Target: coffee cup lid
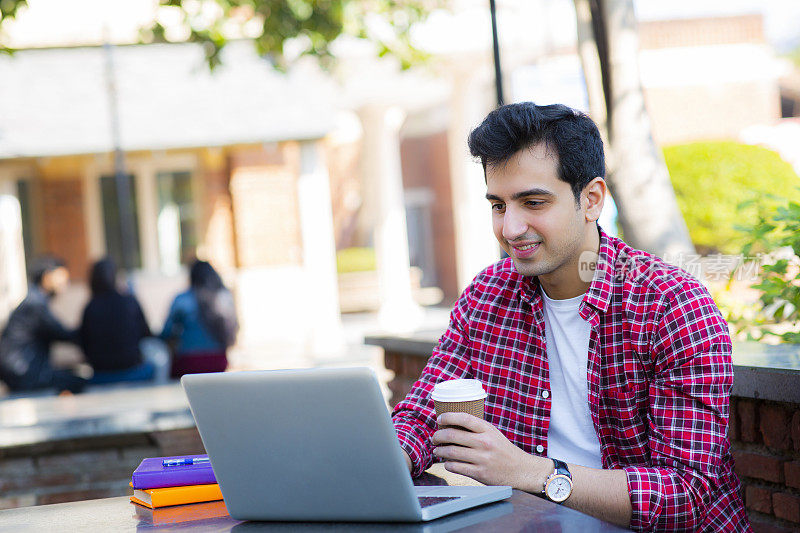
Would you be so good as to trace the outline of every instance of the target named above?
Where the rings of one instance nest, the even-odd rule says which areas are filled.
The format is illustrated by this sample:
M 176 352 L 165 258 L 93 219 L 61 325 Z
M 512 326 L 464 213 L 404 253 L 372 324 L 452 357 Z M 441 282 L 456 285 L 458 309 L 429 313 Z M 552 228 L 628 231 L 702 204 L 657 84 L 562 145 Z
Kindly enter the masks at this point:
M 432 399 L 436 401 L 449 402 L 471 401 L 472 400 L 485 399 L 487 395 L 480 381 L 476 379 L 454 379 L 437 383 L 432 394 Z

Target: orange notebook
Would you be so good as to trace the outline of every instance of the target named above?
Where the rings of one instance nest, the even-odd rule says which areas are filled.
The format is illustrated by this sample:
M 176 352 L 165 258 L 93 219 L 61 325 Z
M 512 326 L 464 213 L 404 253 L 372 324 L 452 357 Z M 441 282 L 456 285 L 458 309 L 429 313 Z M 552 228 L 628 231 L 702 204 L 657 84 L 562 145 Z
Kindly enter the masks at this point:
M 229 517 L 228 511 L 223 501 L 218 501 L 172 506 L 152 509 L 141 504 L 133 506 L 137 517 L 141 522 L 157 525 L 176 524 L 189 522 L 206 521 L 221 518 Z
M 131 501 L 145 506 L 151 508 L 155 508 L 175 505 L 222 500 L 223 498 L 218 484 L 205 484 L 203 485 L 193 485 L 147 489 L 135 489 L 131 497 Z

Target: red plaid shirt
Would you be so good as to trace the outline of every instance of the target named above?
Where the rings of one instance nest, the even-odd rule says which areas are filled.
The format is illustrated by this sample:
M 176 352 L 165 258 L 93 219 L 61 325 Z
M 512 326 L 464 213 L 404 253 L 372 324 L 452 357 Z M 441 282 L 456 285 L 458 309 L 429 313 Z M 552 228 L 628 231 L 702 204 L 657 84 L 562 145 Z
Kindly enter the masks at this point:
M 591 417 L 600 442 L 603 469 L 625 469 L 632 506 L 631 528 L 638 530 L 750 531 L 733 466 L 727 434 L 730 390 L 733 376 L 729 328 L 706 289 L 690 275 L 601 232 L 599 256 L 593 279 L 580 307 L 580 316 L 591 324 L 587 374 Z M 484 417 L 526 453 L 546 456 L 551 396 L 541 394 L 549 389 L 543 306 L 537 279 L 517 274 L 511 259 L 504 259 L 481 272 L 460 297 L 452 312 L 450 324 L 412 390 L 394 409 L 393 420 L 401 445 L 410 456 L 416 477 L 433 462 L 431 438 L 436 426 L 431 394 L 434 384 L 444 379 L 479 378 L 488 392 Z

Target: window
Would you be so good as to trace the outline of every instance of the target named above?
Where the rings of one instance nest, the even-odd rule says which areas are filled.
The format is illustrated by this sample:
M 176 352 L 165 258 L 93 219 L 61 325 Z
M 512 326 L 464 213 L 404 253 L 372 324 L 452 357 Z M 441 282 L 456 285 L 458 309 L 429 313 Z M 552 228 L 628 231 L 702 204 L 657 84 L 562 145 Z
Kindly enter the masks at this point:
M 125 266 L 123 251 L 122 223 L 120 213 L 120 204 L 117 192 L 117 181 L 115 176 L 100 176 L 103 213 L 103 219 L 105 230 L 106 249 L 109 256 L 121 267 Z M 141 251 L 138 226 L 138 205 L 136 195 L 134 176 L 130 174 L 122 176 L 129 194 L 128 199 L 128 208 L 130 215 L 127 225 L 131 234 L 131 243 L 128 257 L 130 258 L 129 268 L 142 268 Z
M 178 172 L 161 172 L 157 174 L 158 202 L 158 233 L 159 251 L 161 268 L 166 271 L 177 269 L 178 265 L 188 263 L 196 256 L 197 236 L 196 224 L 197 218 L 193 191 L 192 174 L 188 170 Z
M 427 188 L 413 188 L 405 190 L 405 207 L 409 254 L 409 261 L 411 266 L 419 267 L 422 272 L 421 287 L 437 286 L 437 275 L 435 265 L 435 257 L 433 241 L 433 229 L 431 210 L 431 206 L 434 200 L 433 191 Z

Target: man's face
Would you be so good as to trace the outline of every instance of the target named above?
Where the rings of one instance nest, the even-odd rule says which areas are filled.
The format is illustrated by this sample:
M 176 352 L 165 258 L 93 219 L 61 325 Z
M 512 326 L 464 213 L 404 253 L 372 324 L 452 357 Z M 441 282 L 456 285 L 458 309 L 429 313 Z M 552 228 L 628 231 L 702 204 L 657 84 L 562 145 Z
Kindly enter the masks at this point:
M 587 230 L 586 208 L 577 205 L 569 184 L 559 179 L 557 154 L 547 150 L 544 144 L 540 144 L 520 151 L 505 164 L 486 169 L 487 197 L 491 204 L 494 233 L 501 246 L 512 259 L 518 272 L 525 276 L 539 276 L 544 282 L 549 276 L 557 278 L 574 277 L 567 270 L 574 267 L 577 275 L 578 258 L 585 245 Z
M 69 271 L 64 267 L 59 267 L 45 273 L 42 277 L 41 287 L 47 294 L 56 295 L 63 291 L 63 290 L 67 285 L 69 281 Z

